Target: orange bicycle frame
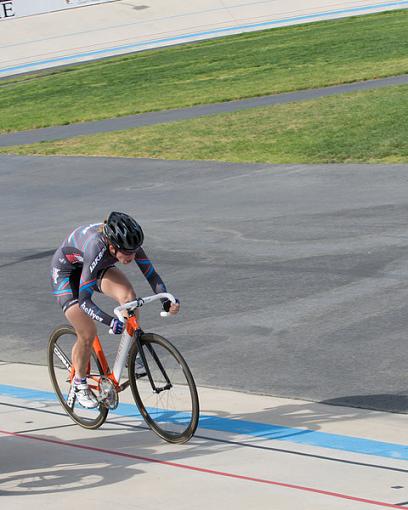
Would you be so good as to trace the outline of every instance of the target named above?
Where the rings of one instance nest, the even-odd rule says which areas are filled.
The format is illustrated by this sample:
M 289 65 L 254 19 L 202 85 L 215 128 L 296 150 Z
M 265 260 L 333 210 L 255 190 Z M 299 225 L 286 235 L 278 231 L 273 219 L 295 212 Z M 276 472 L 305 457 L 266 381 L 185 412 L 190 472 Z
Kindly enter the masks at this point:
M 92 347 L 100 367 L 102 371 L 103 376 L 109 378 L 114 385 L 117 391 L 121 391 L 123 389 L 119 383 L 116 379 L 114 374 L 110 368 L 110 367 L 102 347 L 102 345 L 98 336 L 95 336 Z M 132 338 L 135 333 L 140 327 L 135 316 L 128 317 L 126 324 L 126 331 Z M 94 380 L 98 384 L 95 386 L 90 384 L 89 386 L 94 389 L 98 389 L 99 386 L 100 376 L 91 376 L 90 378 Z M 73 365 L 71 369 L 70 379 L 72 383 L 74 377 L 75 371 Z M 87 369 L 87 373 L 90 374 L 91 368 L 90 360 Z

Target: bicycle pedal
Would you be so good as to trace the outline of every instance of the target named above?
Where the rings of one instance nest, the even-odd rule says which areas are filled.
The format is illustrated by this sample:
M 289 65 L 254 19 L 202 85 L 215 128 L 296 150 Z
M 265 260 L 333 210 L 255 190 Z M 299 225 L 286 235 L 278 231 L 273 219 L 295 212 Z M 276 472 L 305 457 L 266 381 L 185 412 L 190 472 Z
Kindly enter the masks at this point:
M 113 410 L 117 408 L 119 403 L 119 399 L 114 399 L 116 400 L 112 401 L 108 398 L 106 398 L 102 400 L 97 401 L 99 402 L 99 404 L 108 409 Z

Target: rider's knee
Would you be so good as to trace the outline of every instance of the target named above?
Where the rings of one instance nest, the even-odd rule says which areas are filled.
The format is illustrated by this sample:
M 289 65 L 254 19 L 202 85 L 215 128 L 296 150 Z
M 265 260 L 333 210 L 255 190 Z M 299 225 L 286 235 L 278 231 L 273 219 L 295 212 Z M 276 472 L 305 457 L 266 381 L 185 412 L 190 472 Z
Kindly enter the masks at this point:
M 96 327 L 93 323 L 92 326 L 89 326 L 85 328 L 77 328 L 76 331 L 78 340 L 88 345 L 92 345 L 93 341 L 94 340 L 97 333 Z
M 121 305 L 128 302 L 133 301 L 136 299 L 136 295 L 133 289 L 126 289 L 118 295 L 118 301 L 120 305 Z

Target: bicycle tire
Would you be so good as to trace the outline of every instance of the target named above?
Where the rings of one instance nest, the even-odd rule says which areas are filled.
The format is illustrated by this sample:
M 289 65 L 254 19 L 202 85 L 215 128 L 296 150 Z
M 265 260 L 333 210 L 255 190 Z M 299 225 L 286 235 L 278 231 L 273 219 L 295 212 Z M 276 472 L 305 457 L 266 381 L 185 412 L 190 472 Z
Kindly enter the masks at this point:
M 77 410 L 75 410 L 75 400 L 72 408 L 67 404 L 67 400 L 63 393 L 70 387 L 69 378 L 69 371 L 56 353 L 56 348 L 60 348 L 59 354 L 63 353 L 70 364 L 71 362 L 71 351 L 66 347 L 63 348 L 65 341 L 68 346 L 72 345 L 76 340 L 76 334 L 74 328 L 69 325 L 60 325 L 53 330 L 50 336 L 48 346 L 48 367 L 51 380 L 56 394 L 62 406 L 72 420 L 82 427 L 88 429 L 97 429 L 104 423 L 110 410 L 101 404 L 95 410 L 87 410 L 78 405 Z M 103 375 L 103 371 L 95 354 L 92 349 L 92 355 L 94 366 L 99 375 Z M 61 388 L 64 382 L 65 388 Z
M 140 340 L 153 379 L 163 385 L 163 381 L 159 382 L 163 377 L 159 367 L 154 358 L 150 349 L 151 346 L 163 365 L 169 380 L 171 376 L 172 387 L 155 394 L 153 391 L 147 375 L 140 378 L 136 376 L 135 371 L 136 357 L 138 353 L 137 343 L 135 341 L 130 350 L 128 367 L 130 384 L 133 396 L 141 414 L 147 424 L 158 436 L 171 443 L 183 443 L 188 441 L 194 434 L 198 425 L 199 417 L 199 399 L 194 379 L 186 362 L 178 350 L 168 340 L 154 333 L 143 333 Z M 182 405 L 179 397 L 176 404 L 175 391 L 184 396 Z

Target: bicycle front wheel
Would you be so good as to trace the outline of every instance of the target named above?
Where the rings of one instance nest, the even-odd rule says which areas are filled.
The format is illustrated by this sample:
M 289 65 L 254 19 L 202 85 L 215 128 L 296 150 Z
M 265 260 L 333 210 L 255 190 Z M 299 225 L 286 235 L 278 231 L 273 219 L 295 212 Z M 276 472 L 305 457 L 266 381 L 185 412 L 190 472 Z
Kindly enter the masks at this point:
M 74 394 L 71 390 L 71 377 L 72 363 L 71 358 L 72 348 L 77 339 L 74 328 L 68 324 L 56 327 L 50 336 L 48 348 L 48 364 L 50 377 L 58 398 L 63 407 L 70 417 L 79 425 L 87 429 L 95 429 L 101 426 L 106 419 L 109 410 L 101 404 L 96 409 L 85 409 L 78 403 Z M 103 372 L 97 359 L 92 351 L 89 369 L 87 376 L 89 385 L 97 394 L 97 385 Z
M 132 346 L 129 356 L 129 379 L 134 399 L 143 417 L 150 428 L 162 438 L 171 443 L 184 443 L 192 437 L 197 427 L 199 418 L 199 402 L 196 386 L 189 367 L 180 353 L 169 341 L 158 335 L 151 333 L 145 334 L 141 335 L 141 344 L 146 362 L 146 367 L 148 374 L 141 377 L 135 374 L 136 357 L 138 353 L 136 341 Z

